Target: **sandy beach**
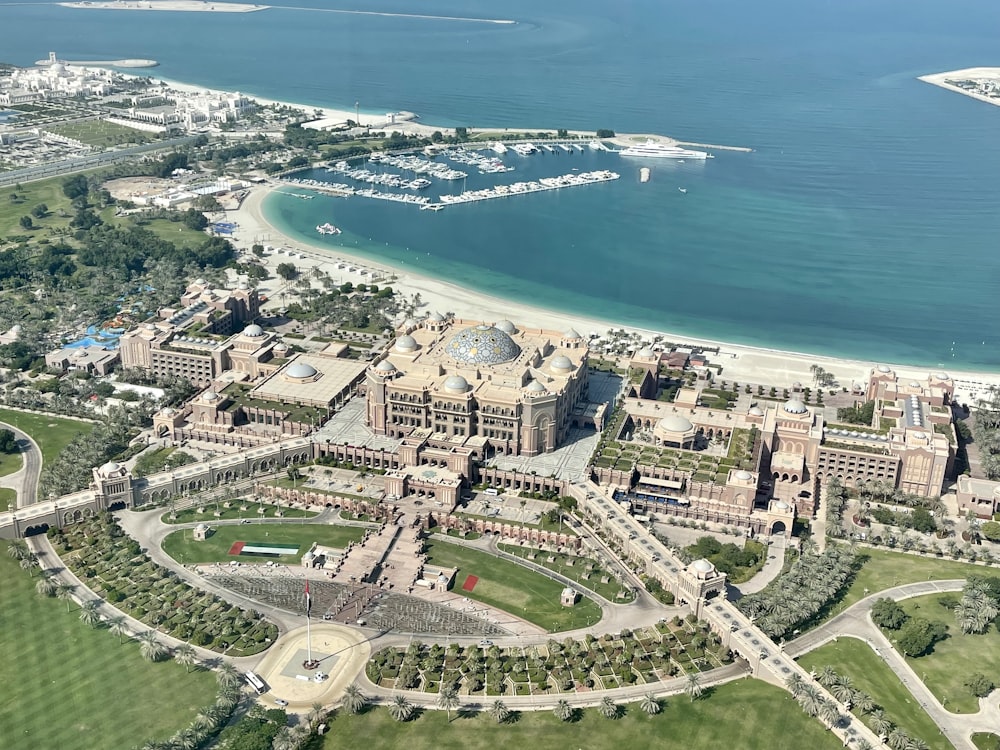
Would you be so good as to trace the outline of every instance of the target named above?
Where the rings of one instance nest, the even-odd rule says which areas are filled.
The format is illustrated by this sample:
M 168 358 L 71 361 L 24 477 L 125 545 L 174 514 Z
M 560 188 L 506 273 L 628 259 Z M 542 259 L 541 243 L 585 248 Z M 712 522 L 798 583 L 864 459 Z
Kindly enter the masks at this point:
M 85 2 L 62 2 L 57 4 L 66 7 L 88 9 L 132 10 L 187 12 L 222 12 L 239 13 L 252 12 L 266 9 L 269 6 L 226 2 L 204 2 L 200 0 L 109 0 L 105 1 L 97 0 Z
M 723 367 L 722 378 L 730 381 L 759 383 L 790 387 L 797 382 L 810 386 L 814 380 L 809 367 L 817 365 L 834 374 L 840 384 L 849 387 L 854 383 L 867 383 L 871 369 L 878 363 L 759 348 L 697 338 L 682 334 L 623 326 L 616 322 L 568 314 L 492 296 L 400 268 L 375 262 L 363 256 L 353 255 L 349 248 L 334 248 L 293 239 L 276 229 L 263 216 L 262 203 L 273 187 L 254 188 L 237 211 L 229 212 L 228 218 L 240 226 L 233 238 L 237 247 L 248 248 L 255 242 L 292 249 L 304 257 L 291 259 L 287 254 L 271 254 L 264 259 L 272 275 L 278 263 L 293 262 L 306 272 L 317 266 L 335 278 L 346 274 L 337 267 L 338 259 L 354 261 L 360 267 L 396 276 L 392 288 L 410 297 L 418 293 L 423 301 L 421 313 L 451 312 L 462 318 L 494 322 L 505 319 L 527 326 L 561 331 L 572 327 L 585 336 L 593 332 L 602 335 L 610 329 L 634 331 L 647 338 L 659 334 L 671 341 L 720 349 L 719 355 L 710 359 Z M 988 385 L 1000 385 L 1000 374 L 950 370 L 949 374 L 956 380 L 956 392 L 963 401 L 982 396 Z M 932 368 L 887 364 L 903 377 L 924 380 Z M 366 277 L 347 274 L 345 280 L 364 281 Z
M 920 76 L 917 79 L 953 92 L 961 94 L 995 106 L 1000 106 L 1000 98 L 991 97 L 950 84 L 948 80 L 988 80 L 1000 85 L 1000 68 L 994 67 L 977 67 Z

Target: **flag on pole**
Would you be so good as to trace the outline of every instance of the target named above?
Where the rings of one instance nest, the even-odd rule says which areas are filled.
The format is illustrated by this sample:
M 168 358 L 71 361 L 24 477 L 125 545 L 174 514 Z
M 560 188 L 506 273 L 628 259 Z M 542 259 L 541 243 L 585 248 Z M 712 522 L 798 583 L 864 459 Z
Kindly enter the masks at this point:
M 309 581 L 307 578 L 305 581 L 305 606 L 306 614 L 309 615 L 311 608 L 311 598 L 309 586 Z

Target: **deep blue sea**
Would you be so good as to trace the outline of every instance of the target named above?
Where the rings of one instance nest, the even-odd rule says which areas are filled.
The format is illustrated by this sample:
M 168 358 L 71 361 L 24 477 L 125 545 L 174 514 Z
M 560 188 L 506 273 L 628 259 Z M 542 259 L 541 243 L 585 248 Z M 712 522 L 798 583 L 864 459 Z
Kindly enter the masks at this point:
M 662 133 L 693 141 L 750 146 L 753 154 L 720 152 L 706 164 L 638 163 L 596 154 L 542 154 L 519 163 L 518 179 L 598 165 L 623 173 L 617 182 L 429 212 L 379 201 L 277 198 L 268 209 L 276 222 L 315 241 L 314 225 L 329 220 L 345 229 L 340 239 L 365 254 L 488 292 L 563 310 L 702 337 L 831 355 L 965 368 L 1000 369 L 1000 210 L 1000 109 L 916 81 L 921 74 L 1000 62 L 1000 3 L 983 0 L 777 0 L 639 1 L 321 0 L 302 6 L 239 15 L 80 10 L 39 3 L 0 5 L 0 59 L 26 65 L 55 49 L 63 59 L 154 58 L 162 63 L 153 75 L 308 104 L 419 112 L 423 121 L 445 125 L 597 129 Z M 511 19 L 512 25 L 395 16 L 334 13 L 322 8 Z M 651 182 L 640 186 L 636 171 L 643 164 L 654 167 Z

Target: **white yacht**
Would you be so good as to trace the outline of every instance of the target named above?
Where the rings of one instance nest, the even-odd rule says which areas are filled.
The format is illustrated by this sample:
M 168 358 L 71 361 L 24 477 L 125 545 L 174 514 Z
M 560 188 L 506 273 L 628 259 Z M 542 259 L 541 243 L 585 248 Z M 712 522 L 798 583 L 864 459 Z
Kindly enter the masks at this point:
M 638 144 L 619 151 L 620 156 L 628 156 L 658 158 L 689 159 L 695 159 L 702 160 L 712 157 L 706 152 L 685 149 L 677 146 L 664 144 L 649 140 L 644 144 Z
M 498 141 L 491 144 L 491 150 L 498 154 L 502 154 L 507 153 L 508 149 L 502 142 Z

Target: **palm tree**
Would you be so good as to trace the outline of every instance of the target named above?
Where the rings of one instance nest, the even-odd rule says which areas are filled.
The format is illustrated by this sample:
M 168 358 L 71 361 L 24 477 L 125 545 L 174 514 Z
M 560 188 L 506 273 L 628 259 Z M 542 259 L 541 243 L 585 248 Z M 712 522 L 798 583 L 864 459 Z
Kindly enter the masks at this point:
M 457 691 L 453 686 L 447 686 L 440 690 L 437 702 L 439 706 L 447 711 L 448 723 L 451 721 L 450 716 L 452 710 L 458 707 L 460 703 Z
M 574 716 L 574 710 L 565 699 L 560 699 L 557 703 L 553 710 L 555 716 L 562 721 L 568 721 Z
M 895 726 L 889 733 L 887 738 L 886 743 L 892 750 L 906 750 L 910 740 L 909 736 L 902 730 Z
M 800 695 L 797 700 L 808 715 L 813 716 L 817 716 L 823 699 L 819 690 L 812 684 L 807 683 L 803 685 Z
M 343 701 L 343 705 L 349 714 L 358 714 L 365 706 L 367 702 L 367 698 L 356 685 L 352 683 L 345 690 Z
M 919 738 L 909 738 L 906 748 L 906 750 L 928 750 L 929 746 L 927 742 Z
M 817 678 L 817 680 L 824 688 L 830 688 L 838 678 L 838 675 L 831 665 L 825 665 L 822 669 Z
M 855 750 L 874 750 L 874 747 L 866 739 L 862 738 L 855 743 Z
M 193 647 L 188 643 L 178 645 L 173 652 L 174 661 L 186 667 L 186 672 L 190 672 L 190 668 L 198 663 L 197 653 Z
M 687 680 L 685 688 L 685 692 L 692 702 L 701 697 L 704 691 L 700 681 L 700 675 L 695 672 L 687 674 Z
M 8 547 L 8 555 L 14 559 L 19 561 L 24 559 L 28 554 L 28 549 L 25 541 L 20 539 L 12 540 Z
M 136 640 L 140 642 L 140 654 L 145 659 L 152 662 L 159 661 L 166 653 L 166 649 L 160 642 L 155 631 L 151 630 L 147 630 L 137 636 Z
M 838 677 L 834 684 L 829 688 L 832 695 L 839 701 L 845 704 L 852 701 L 855 690 L 852 681 L 849 676 L 844 675 Z
M 860 713 L 865 714 L 872 712 L 876 706 L 870 695 L 863 691 L 859 690 L 855 690 L 851 697 L 851 702 L 854 710 Z
M 66 583 L 62 583 L 57 586 L 56 597 L 65 601 L 66 603 L 67 612 L 69 611 L 70 607 L 76 587 L 74 584 Z
M 840 718 L 840 713 L 837 705 L 833 702 L 824 698 L 820 704 L 818 713 L 819 717 L 831 727 L 835 725 Z
M 224 688 L 233 688 L 240 684 L 240 675 L 237 669 L 230 662 L 224 661 L 219 665 L 217 672 L 217 681 L 220 686 Z
M 651 693 L 646 693 L 643 697 L 641 704 L 641 710 L 650 716 L 658 714 L 662 711 L 662 705 L 658 699 Z
M 785 685 L 793 697 L 797 699 L 801 693 L 805 682 L 799 673 L 794 673 L 786 680 Z
M 19 565 L 22 570 L 29 571 L 33 577 L 33 569 L 39 567 L 38 557 L 35 553 L 28 552 L 24 557 L 20 558 Z
M 868 721 L 870 727 L 877 735 L 882 736 L 887 735 L 895 726 L 886 716 L 883 709 L 879 708 L 872 711 L 869 716 Z
M 612 719 L 617 719 L 620 715 L 620 708 L 610 697 L 606 696 L 602 700 L 601 704 L 599 708 L 600 712 L 605 718 Z
M 41 576 L 36 582 L 35 589 L 38 594 L 45 597 L 52 597 L 56 595 L 58 589 L 58 585 L 54 579 L 54 572 L 47 570 L 43 570 Z
M 401 695 L 397 695 L 393 699 L 389 707 L 389 712 L 396 721 L 403 722 L 407 721 L 413 715 L 413 707 L 406 697 Z
M 99 607 L 101 606 L 101 601 L 97 599 L 92 599 L 82 603 L 79 618 L 87 624 L 95 628 L 100 619 Z
M 127 617 L 121 615 L 117 615 L 109 619 L 109 629 L 111 632 L 119 637 L 120 646 L 123 642 L 124 636 L 129 634 Z
M 499 725 L 507 722 L 511 716 L 511 712 L 502 700 L 498 699 L 493 702 L 490 711 L 492 716 Z

